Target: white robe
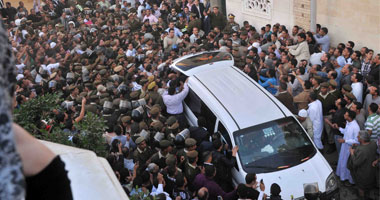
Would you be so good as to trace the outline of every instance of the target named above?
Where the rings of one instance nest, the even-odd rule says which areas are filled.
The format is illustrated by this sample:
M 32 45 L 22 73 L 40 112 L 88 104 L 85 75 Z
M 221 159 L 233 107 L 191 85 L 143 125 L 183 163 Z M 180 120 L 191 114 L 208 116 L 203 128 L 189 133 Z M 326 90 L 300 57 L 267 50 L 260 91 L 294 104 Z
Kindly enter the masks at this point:
M 318 100 L 315 101 L 309 104 L 308 113 L 308 115 L 311 120 L 313 124 L 314 140 L 314 142 L 318 149 L 323 149 L 323 145 L 321 140 L 323 128 L 323 122 L 322 105 L 320 101 Z
M 352 90 L 352 92 L 356 98 L 358 102 L 363 103 L 362 99 L 363 95 L 363 84 L 360 82 L 356 82 L 358 83 L 353 83 L 351 84 Z
M 347 122 L 346 126 L 343 130 L 343 128 L 339 128 L 340 132 L 344 135 L 343 139 L 345 140 L 345 143 L 342 143 L 341 149 L 340 151 L 336 173 L 340 178 L 342 181 L 347 180 L 352 184 L 354 184 L 353 180 L 351 176 L 350 172 L 347 168 L 347 162 L 350 154 L 349 150 L 352 145 L 355 144 L 359 144 L 357 137 L 359 133 L 360 129 L 360 128 L 356 120 L 351 121 L 353 122 Z

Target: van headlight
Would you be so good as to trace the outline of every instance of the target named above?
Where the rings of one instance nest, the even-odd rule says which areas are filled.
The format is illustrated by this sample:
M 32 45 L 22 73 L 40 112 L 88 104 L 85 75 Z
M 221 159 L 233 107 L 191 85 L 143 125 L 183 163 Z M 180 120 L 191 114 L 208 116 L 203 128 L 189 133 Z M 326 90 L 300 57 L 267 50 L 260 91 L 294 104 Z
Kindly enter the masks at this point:
M 338 186 L 338 183 L 335 175 L 333 171 L 328 177 L 326 180 L 326 184 L 325 182 L 326 188 L 326 192 L 334 191 Z

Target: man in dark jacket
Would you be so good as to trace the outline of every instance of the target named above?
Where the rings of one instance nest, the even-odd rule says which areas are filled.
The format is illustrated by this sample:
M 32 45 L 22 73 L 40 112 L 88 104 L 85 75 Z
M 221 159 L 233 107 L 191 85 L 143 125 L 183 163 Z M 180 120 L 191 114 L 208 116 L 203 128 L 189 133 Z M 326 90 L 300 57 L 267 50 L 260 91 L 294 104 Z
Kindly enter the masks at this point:
M 212 155 L 212 161 L 215 166 L 216 166 L 217 170 L 215 180 L 221 187 L 225 191 L 232 191 L 232 175 L 231 170 L 234 166 L 235 168 L 236 160 L 236 155 L 238 150 L 238 146 L 235 146 L 232 150 L 232 158 L 228 159 L 224 153 L 225 149 L 225 147 L 223 144 L 220 139 L 215 139 L 213 142 L 213 146 L 215 150 Z
M 214 8 L 213 6 L 213 12 L 211 13 L 210 14 L 211 28 L 217 27 L 221 30 L 223 30 L 226 24 L 226 18 L 220 11 L 219 13 L 219 9 L 216 5 Z
M 278 95 L 276 97 L 279 101 L 287 107 L 293 114 L 297 114 L 297 110 L 295 106 L 294 107 L 293 99 L 292 95 L 288 92 L 287 88 L 287 84 L 282 82 L 280 84 L 279 91 Z
M 195 0 L 194 3 L 191 8 L 191 13 L 195 13 L 197 18 L 199 19 L 203 19 L 204 17 L 203 13 L 205 10 L 204 4 L 199 2 L 199 0 Z

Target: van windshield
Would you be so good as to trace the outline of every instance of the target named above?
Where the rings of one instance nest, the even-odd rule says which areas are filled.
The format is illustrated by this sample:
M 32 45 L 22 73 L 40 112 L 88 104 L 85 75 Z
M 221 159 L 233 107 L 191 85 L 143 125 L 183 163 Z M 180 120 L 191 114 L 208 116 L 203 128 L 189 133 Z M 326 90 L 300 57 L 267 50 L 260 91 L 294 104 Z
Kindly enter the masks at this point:
M 313 157 L 316 151 L 309 138 L 307 137 L 305 132 L 292 116 L 286 118 L 280 119 L 244 129 L 235 132 L 234 135 L 235 143 L 240 147 L 238 152 L 240 160 L 244 170 L 248 173 L 264 173 L 276 171 L 297 165 Z

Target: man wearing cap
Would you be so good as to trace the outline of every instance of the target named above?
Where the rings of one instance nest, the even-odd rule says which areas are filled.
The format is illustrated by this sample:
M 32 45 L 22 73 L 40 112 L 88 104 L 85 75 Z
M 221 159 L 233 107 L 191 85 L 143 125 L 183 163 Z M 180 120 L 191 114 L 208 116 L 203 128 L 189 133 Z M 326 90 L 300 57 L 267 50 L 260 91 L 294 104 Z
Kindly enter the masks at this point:
M 367 131 L 361 130 L 363 131 L 359 131 L 358 140 L 360 145 L 355 148 L 350 146 L 350 158 L 348 161 L 347 167 L 350 171 L 353 179 L 355 183 L 359 189 L 359 196 L 365 199 L 369 197 L 369 191 L 374 188 L 376 184 L 376 180 L 374 174 L 376 174 L 376 168 L 372 166 L 372 162 L 377 159 L 376 151 L 377 147 L 376 143 L 370 140 L 370 136 Z
M 188 151 L 186 154 L 188 159 L 186 164 L 185 165 L 185 169 L 184 173 L 188 181 L 189 190 L 193 192 L 195 191 L 195 189 L 193 185 L 193 182 L 196 176 L 201 173 L 200 169 L 197 165 L 198 159 L 198 152 L 195 150 L 191 150 L 193 151 Z
M 200 19 L 196 18 L 196 14 L 195 13 L 191 13 L 189 18 L 190 20 L 188 24 L 187 31 L 189 35 L 191 35 L 194 27 L 198 27 L 196 28 L 200 29 L 202 28 L 202 21 Z
M 225 28 L 224 27 L 224 31 L 229 32 L 237 31 L 240 30 L 240 25 L 234 21 L 235 17 L 235 15 L 231 13 L 229 14 L 228 15 L 228 21 Z
M 341 96 L 343 97 L 346 93 L 350 93 L 352 91 L 352 87 L 350 85 L 346 84 L 342 86 L 341 91 Z
M 318 98 L 321 103 L 322 103 L 323 113 L 323 117 L 329 119 L 327 120 L 331 120 L 332 116 L 330 112 L 333 108 L 334 109 L 336 99 L 337 99 L 333 94 L 328 91 L 329 85 L 327 82 L 323 82 L 320 86 L 320 93 L 318 94 Z M 335 151 L 334 139 L 334 135 L 329 125 L 325 124 L 324 123 L 324 128 L 326 132 L 328 140 L 329 141 L 327 141 L 331 148 L 328 149 L 326 153 L 331 153 Z
M 309 117 L 308 118 L 308 114 L 306 110 L 305 109 L 301 109 L 298 113 L 298 117 L 297 115 L 298 120 L 302 123 L 301 124 L 307 132 L 308 136 L 313 139 L 314 137 L 313 128 L 313 124 Z
M 355 96 L 351 93 L 346 93 L 344 96 L 344 98 L 347 102 L 346 108 L 349 109 L 350 109 L 353 104 L 354 100 L 355 102 L 356 100 Z
M 160 148 L 160 150 L 151 157 L 151 162 L 154 163 L 155 163 L 162 169 L 166 167 L 166 159 L 170 153 L 171 153 L 173 149 L 172 144 L 170 141 L 166 140 L 162 140 L 159 142 Z
M 142 135 L 135 140 L 135 143 L 137 146 L 136 150 L 133 153 L 133 159 L 135 164 L 138 163 L 141 165 L 142 165 L 146 164 L 153 154 L 153 152 L 147 144 L 145 139 Z
M 191 138 L 187 138 L 186 140 L 185 138 L 185 148 L 182 149 L 177 152 L 177 156 L 180 160 L 180 167 L 187 159 L 187 154 L 189 151 L 196 150 L 197 146 L 197 141 L 195 139 Z

